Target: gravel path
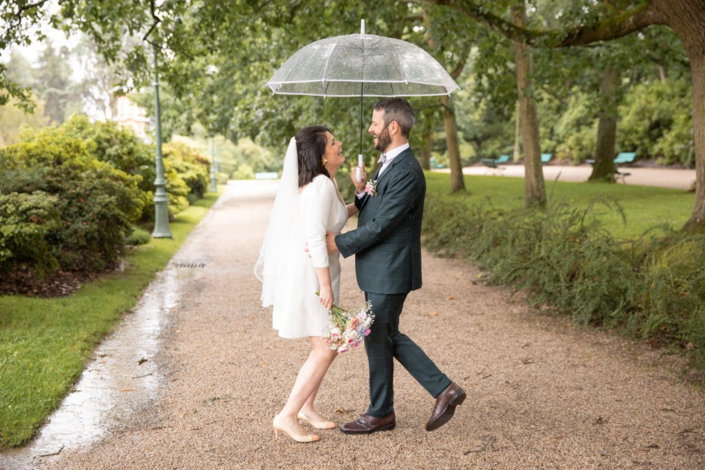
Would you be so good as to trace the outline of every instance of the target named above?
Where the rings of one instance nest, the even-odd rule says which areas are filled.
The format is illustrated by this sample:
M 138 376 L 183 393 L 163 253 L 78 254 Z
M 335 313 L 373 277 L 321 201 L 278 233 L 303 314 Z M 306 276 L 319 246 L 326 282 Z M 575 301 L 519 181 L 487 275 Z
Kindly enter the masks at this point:
M 620 179 L 619 184 L 661 187 L 686 190 L 690 190 L 696 178 L 696 170 L 692 169 L 651 168 L 633 167 L 620 167 L 620 171 L 630 173 L 624 180 Z M 592 171 L 592 167 L 587 164 L 577 166 L 571 165 L 545 164 L 543 168 L 544 177 L 546 181 L 553 181 L 557 179 L 568 182 L 583 182 L 587 181 Z M 492 169 L 480 165 L 462 168 L 465 175 L 486 175 L 524 178 L 524 166 L 520 164 L 511 164 L 509 165 L 500 165 L 500 169 Z M 434 171 L 450 173 L 448 169 Z
M 64 469 L 180 469 L 221 468 L 270 469 L 543 468 L 641 468 L 686 469 L 705 468 L 705 396 L 681 382 L 658 359 L 659 352 L 605 333 L 574 328 L 566 319 L 543 316 L 501 287 L 490 287 L 477 282 L 479 270 L 467 263 L 424 256 L 424 288 L 408 296 L 401 326 L 469 396 L 449 424 L 430 434 L 423 429 L 435 401 L 399 366 L 395 374 L 397 429 L 368 436 L 345 436 L 337 430 L 319 432 L 323 440 L 314 444 L 297 444 L 285 437 L 275 441 L 270 422 L 285 402 L 297 372 L 310 350 L 306 340 L 280 340 L 271 327 L 271 315 L 259 306 L 260 283 L 251 274 L 272 205 L 275 183 L 233 184 L 177 256 L 180 260 L 205 261 L 206 265 L 183 282 L 174 319 L 155 359 L 171 379 L 154 404 L 125 419 L 124 424 L 87 449 L 65 451 L 48 466 Z M 340 424 L 364 413 L 367 403 L 367 375 L 364 349 L 338 358 L 323 382 L 318 411 Z M 358 305 L 363 299 L 354 279 L 354 261 L 350 259 L 343 262 L 342 305 Z

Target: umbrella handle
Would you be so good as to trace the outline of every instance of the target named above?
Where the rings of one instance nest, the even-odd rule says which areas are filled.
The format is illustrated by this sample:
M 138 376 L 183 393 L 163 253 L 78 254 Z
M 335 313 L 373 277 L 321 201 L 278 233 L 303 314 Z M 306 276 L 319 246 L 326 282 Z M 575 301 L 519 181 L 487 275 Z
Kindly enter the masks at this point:
M 361 167 L 364 163 L 363 156 L 362 154 L 358 155 L 358 166 L 356 169 L 356 178 L 358 183 L 361 183 L 362 180 L 361 175 Z

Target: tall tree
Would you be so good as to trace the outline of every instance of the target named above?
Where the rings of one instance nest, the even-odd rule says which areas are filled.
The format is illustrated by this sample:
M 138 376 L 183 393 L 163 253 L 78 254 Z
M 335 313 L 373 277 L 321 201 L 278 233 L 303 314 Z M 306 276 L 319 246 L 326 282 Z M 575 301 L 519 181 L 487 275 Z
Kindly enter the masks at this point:
M 524 42 L 518 41 L 513 41 L 517 82 L 517 86 L 520 114 L 520 119 L 523 147 L 525 174 L 524 182 L 525 188 L 525 206 L 546 206 L 546 195 L 541 158 L 541 151 L 539 139 L 539 127 L 532 78 L 531 52 Z M 523 28 L 526 15 L 524 1 L 511 7 L 512 24 Z
M 614 182 L 614 165 L 617 124 L 617 119 L 618 115 L 616 94 L 619 86 L 620 74 L 619 70 L 612 68 L 606 68 L 602 74 L 600 92 L 600 110 L 597 134 L 597 142 L 592 174 L 588 179 L 592 181 L 605 181 Z
M 81 94 L 77 84 L 71 78 L 72 70 L 69 64 L 69 51 L 65 46 L 57 51 L 50 40 L 46 40 L 46 47 L 39 57 L 39 66 L 35 71 L 35 81 L 33 88 L 45 104 L 44 109 L 45 115 L 57 124 L 61 124 L 72 112 L 79 112 L 82 108 Z

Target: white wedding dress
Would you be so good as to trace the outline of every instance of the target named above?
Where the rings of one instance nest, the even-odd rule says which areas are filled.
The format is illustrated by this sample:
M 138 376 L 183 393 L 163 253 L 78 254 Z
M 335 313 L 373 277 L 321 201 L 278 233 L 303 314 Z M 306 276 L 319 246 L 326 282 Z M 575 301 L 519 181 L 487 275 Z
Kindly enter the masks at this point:
M 328 325 L 328 311 L 322 306 L 316 293 L 320 287 L 315 267 L 329 267 L 332 287 L 335 303 L 339 302 L 340 281 L 341 273 L 339 252 L 328 255 L 326 245 L 326 231 L 339 234 L 347 221 L 347 210 L 334 181 L 324 175 L 319 175 L 298 194 L 298 213 L 293 222 L 287 242 L 285 270 L 282 287 L 284 291 L 281 301 L 274 303 L 273 316 L 273 326 L 282 338 L 297 338 L 323 335 Z M 311 258 L 305 251 L 307 241 Z

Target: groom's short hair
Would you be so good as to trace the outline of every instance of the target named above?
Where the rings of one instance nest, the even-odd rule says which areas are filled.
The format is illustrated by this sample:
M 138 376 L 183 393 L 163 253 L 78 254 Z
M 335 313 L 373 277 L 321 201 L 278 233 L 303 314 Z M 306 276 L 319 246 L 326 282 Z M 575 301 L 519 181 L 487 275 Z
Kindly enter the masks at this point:
M 389 98 L 377 102 L 374 106 L 374 110 L 378 111 L 383 110 L 384 114 L 385 127 L 389 125 L 391 122 L 396 121 L 400 127 L 402 135 L 408 139 L 410 132 L 414 125 L 415 121 L 415 117 L 411 106 L 407 100 L 403 98 Z

